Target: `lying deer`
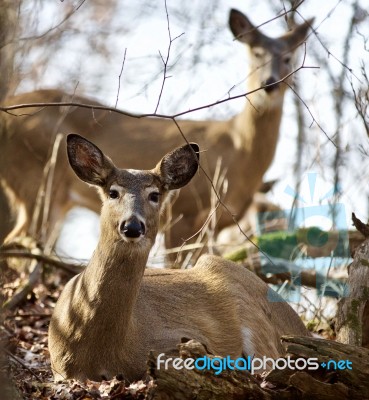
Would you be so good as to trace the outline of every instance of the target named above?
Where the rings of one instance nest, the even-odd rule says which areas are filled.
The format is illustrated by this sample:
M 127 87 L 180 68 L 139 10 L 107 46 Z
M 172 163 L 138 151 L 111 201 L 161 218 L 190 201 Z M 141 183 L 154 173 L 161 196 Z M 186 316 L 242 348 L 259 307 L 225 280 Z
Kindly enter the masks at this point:
M 299 25 L 279 38 L 272 39 L 262 33 L 239 11 L 231 10 L 229 20 L 229 25 L 235 37 L 249 47 L 250 61 L 250 70 L 247 91 L 268 86 L 247 96 L 246 106 L 240 114 L 226 121 L 205 121 L 177 120 L 182 131 L 190 141 L 197 141 L 204 150 L 202 163 L 208 175 L 213 178 L 217 163 L 221 157 L 223 169 L 227 171 L 228 190 L 223 200 L 233 215 L 240 218 L 252 201 L 253 195 L 261 185 L 263 176 L 273 160 L 277 142 L 286 84 L 278 82 L 293 71 L 293 53 L 305 39 L 311 21 Z M 27 109 L 26 116 L 0 115 L 0 145 L 2 152 L 0 159 L 0 180 L 13 205 L 18 209 L 18 220 L 7 241 L 22 233 L 29 232 L 38 192 L 56 133 L 76 131 L 103 147 L 119 163 L 119 167 L 150 168 L 150 159 L 156 159 L 169 150 L 185 142 L 173 121 L 160 118 L 146 118 L 138 119 L 101 110 L 72 107 L 34 108 Z M 201 227 L 211 209 L 211 184 L 201 171 L 185 189 L 174 205 L 172 213 L 173 220 L 178 220 L 182 216 L 180 223 L 175 224 L 166 238 L 167 246 L 177 246 Z M 79 205 L 99 212 L 100 205 L 98 197 L 79 182 L 72 173 L 68 172 L 66 155 L 60 151 L 53 178 L 53 188 L 48 221 L 39 219 L 37 226 L 53 228 L 73 206 Z M 35 103 L 56 103 L 70 99 L 65 93 L 55 90 L 44 90 L 21 95 L 7 100 L 6 104 Z M 221 229 L 233 222 L 231 215 L 224 211 L 216 229 Z M 85 98 L 75 97 L 72 101 L 98 105 Z M 0 215 L 0 220 L 5 221 L 6 215 Z M 27 171 L 26 179 L 22 171 Z
M 279 337 L 284 334 L 308 335 L 304 325 L 289 305 L 285 302 L 254 274 L 239 265 L 215 256 L 203 255 L 191 270 L 145 269 L 149 253 L 158 231 L 160 213 L 171 192 L 187 184 L 196 173 L 198 166 L 199 148 L 196 144 L 184 145 L 165 155 L 153 170 L 120 169 L 93 144 L 80 136 L 72 134 L 67 137 L 67 151 L 70 163 L 77 176 L 86 183 L 97 187 L 102 201 L 100 238 L 96 249 L 86 269 L 67 283 L 57 303 L 51 320 L 49 332 L 49 346 L 52 369 L 56 380 L 71 378 L 83 380 L 87 378 L 95 380 L 107 379 L 122 373 L 126 379 L 133 380 L 141 378 L 145 372 L 148 352 L 152 349 L 159 351 L 174 349 L 183 337 L 195 339 L 204 344 L 211 353 L 222 356 L 239 357 L 243 354 L 260 356 L 277 357 L 283 352 Z

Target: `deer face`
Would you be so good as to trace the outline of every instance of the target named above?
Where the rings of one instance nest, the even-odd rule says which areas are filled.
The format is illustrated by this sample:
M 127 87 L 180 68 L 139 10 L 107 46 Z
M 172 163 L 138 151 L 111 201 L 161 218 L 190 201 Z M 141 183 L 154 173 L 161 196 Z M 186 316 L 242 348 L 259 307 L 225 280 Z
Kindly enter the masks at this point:
M 281 41 L 270 39 L 268 45 L 257 45 L 249 48 L 250 60 L 250 70 L 252 75 L 255 75 L 256 79 L 252 79 L 255 87 L 252 89 L 256 89 L 259 87 L 265 86 L 264 91 L 271 96 L 273 92 L 284 91 L 287 86 L 278 82 L 284 78 L 293 71 L 292 62 L 293 53 L 289 50 L 287 45 Z
M 80 179 L 98 188 L 102 200 L 101 223 L 101 235 L 111 238 L 113 242 L 120 241 L 131 244 L 138 243 L 147 243 L 152 247 L 158 230 L 160 213 L 170 191 L 183 187 L 191 180 L 198 168 L 199 147 L 195 144 L 186 145 L 178 148 L 164 156 L 154 169 L 149 171 L 141 170 L 119 169 L 113 163 L 97 146 L 80 136 L 72 134 L 67 137 L 68 158 L 73 169 Z
M 300 25 L 296 26 L 293 30 L 278 38 L 273 39 L 265 35 L 254 26 L 245 15 L 236 10 L 232 9 L 230 13 L 229 22 L 230 28 L 236 39 L 248 45 L 250 57 L 250 89 L 256 89 L 260 87 L 266 86 L 264 89 L 265 93 L 271 96 L 283 93 L 288 85 L 279 82 L 287 77 L 294 70 L 293 61 L 293 56 L 296 49 L 305 39 L 312 20 L 307 21 Z
M 100 193 L 103 200 L 102 213 L 102 222 L 105 221 L 109 226 L 104 227 L 104 231 L 114 232 L 117 239 L 121 239 L 128 243 L 138 243 L 143 239 L 150 239 L 150 243 L 154 242 L 159 222 L 160 212 L 168 195 L 168 190 L 166 190 L 159 175 L 153 173 L 148 171 L 126 170 L 117 170 L 115 170 L 114 179 L 101 189 Z

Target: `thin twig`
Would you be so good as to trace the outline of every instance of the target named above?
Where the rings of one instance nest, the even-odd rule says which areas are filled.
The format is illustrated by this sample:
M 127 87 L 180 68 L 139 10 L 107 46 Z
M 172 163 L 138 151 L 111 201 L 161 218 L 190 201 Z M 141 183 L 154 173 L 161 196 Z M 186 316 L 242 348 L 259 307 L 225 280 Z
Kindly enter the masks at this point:
M 167 4 L 166 0 L 164 0 L 167 23 L 167 26 L 169 41 L 166 58 L 165 61 L 162 55 L 159 50 L 159 54 L 162 60 L 164 68 L 163 69 L 163 77 L 158 99 L 154 113 L 155 115 L 157 112 L 161 99 L 164 89 L 165 84 L 166 80 L 170 77 L 167 74 L 170 55 L 172 43 L 177 39 L 185 33 L 183 33 L 172 39 L 170 27 L 169 13 L 168 12 Z
M 17 312 L 14 314 L 5 316 L 4 319 L 13 319 L 18 317 L 25 318 L 29 318 L 36 317 L 38 318 L 43 317 L 47 318 L 46 317 L 50 318 L 52 315 L 52 313 L 21 313 Z
M 114 107 L 105 106 L 100 104 L 91 104 L 71 101 L 63 102 L 48 102 L 26 103 L 8 106 L 0 106 L 0 111 L 2 111 L 15 116 L 25 116 L 32 115 L 39 112 L 44 108 L 53 107 L 59 107 L 63 106 L 84 108 L 92 110 L 99 110 L 108 111 L 138 119 L 150 117 L 168 119 L 174 119 L 180 117 L 199 111 L 217 106 L 230 101 L 246 97 L 256 92 L 284 82 L 297 72 L 303 69 L 318 69 L 321 67 L 311 66 L 306 66 L 302 64 L 293 71 L 278 81 L 271 84 L 260 86 L 259 88 L 237 95 L 228 97 L 225 99 L 220 100 L 201 106 L 193 108 L 170 115 L 154 113 L 145 113 L 139 114 L 121 110 Z M 10 112 L 19 109 L 36 108 L 36 107 L 40 108 L 31 114 L 27 113 L 23 114 L 14 114 Z
M 365 69 L 365 65 L 362 60 L 361 67 L 362 75 L 365 81 L 364 87 L 357 92 L 353 84 L 352 79 L 350 79 L 350 85 L 353 93 L 355 105 L 356 111 L 357 109 L 358 114 L 362 121 L 368 137 L 369 137 L 369 112 L 368 114 L 369 106 L 369 93 L 365 88 L 369 87 L 369 81 L 368 76 Z
M 332 13 L 338 6 L 343 0 L 338 0 L 337 4 L 336 4 L 323 20 L 320 23 L 317 27 L 310 27 L 312 31 L 308 36 L 312 34 L 314 34 L 318 41 L 326 52 L 327 52 L 328 57 L 332 57 L 333 58 L 344 68 L 351 74 L 360 82 L 361 82 L 359 78 L 355 75 L 352 69 L 343 61 L 342 61 L 336 56 L 332 53 L 324 43 L 321 38 L 319 34 L 318 36 L 317 30 L 323 23 L 327 19 L 331 16 Z M 307 20 L 301 15 L 299 11 L 296 10 L 296 13 L 305 21 Z
M 60 27 L 75 14 L 75 12 L 79 10 L 83 5 L 86 1 L 87 0 L 81 0 L 81 2 L 74 8 L 69 12 L 66 15 L 58 24 L 48 29 L 44 32 L 38 35 L 26 37 L 22 37 L 16 40 L 21 42 L 23 41 L 36 40 L 37 40 L 41 39 L 47 36 L 52 32 L 56 30 L 60 30 Z
M 211 189 L 214 193 L 218 202 L 214 210 L 210 212 L 206 220 L 200 229 L 194 234 L 188 238 L 183 242 L 183 246 L 188 241 L 192 239 L 198 235 L 204 228 L 204 227 L 208 225 L 213 215 L 216 211 L 220 205 L 226 210 L 231 217 L 234 223 L 238 228 L 240 232 L 246 239 L 248 241 L 262 254 L 273 264 L 273 262 L 270 258 L 257 244 L 253 242 L 251 238 L 242 228 L 237 220 L 235 215 L 231 211 L 227 205 L 223 202 L 218 193 L 211 178 L 199 162 L 199 168 L 204 174 L 206 178 L 211 184 Z M 173 118 L 173 121 L 176 125 L 181 135 L 187 144 L 190 145 L 186 137 L 175 118 Z
M 42 267 L 41 263 L 35 260 L 34 259 L 33 263 L 33 269 L 29 275 L 28 282 L 23 286 L 19 289 L 16 292 L 11 299 L 7 300 L 3 305 L 3 309 L 11 310 L 25 300 L 29 293 L 31 293 L 33 289 L 36 285 L 41 277 Z
M 332 143 L 334 147 L 338 147 L 337 146 L 333 140 L 332 140 L 324 129 L 318 122 L 315 118 L 311 111 L 310 111 L 309 107 L 306 103 L 301 97 L 294 89 L 290 84 L 286 83 L 286 84 L 298 98 L 303 104 L 306 108 L 312 119 L 312 124 L 311 122 L 310 127 L 315 123 L 317 126 L 324 134 L 328 140 L 328 141 Z
M 82 271 L 85 267 L 81 264 L 74 264 L 66 263 L 53 257 L 43 254 L 39 253 L 35 253 L 22 250 L 16 251 L 18 250 L 0 250 L 0 258 L 17 258 L 34 259 L 40 262 L 44 262 L 45 263 L 66 271 L 73 274 L 76 274 Z
M 65 119 L 69 111 L 69 107 L 67 107 L 60 112 L 60 116 L 55 124 L 52 137 L 55 137 L 53 146 L 48 160 L 44 167 L 43 171 L 42 180 L 38 191 L 30 228 L 29 229 L 30 234 L 34 236 L 38 234 L 39 222 L 40 216 L 42 212 L 42 219 L 41 223 L 42 229 L 41 235 L 44 240 L 47 233 L 45 228 L 47 224 L 51 200 L 51 193 L 55 166 L 58 149 L 62 136 L 57 133 L 61 125 Z M 78 82 L 75 87 L 73 95 L 71 96 L 71 100 L 73 101 L 78 84 Z M 49 234 L 49 244 L 52 236 Z M 46 246 L 51 248 L 54 243 L 51 243 L 51 246 Z
M 288 10 L 285 9 L 284 4 L 283 7 L 284 11 L 280 14 L 275 16 L 276 17 L 271 18 L 256 26 L 251 29 L 246 31 L 239 35 L 234 38 L 234 40 L 238 40 L 240 37 L 257 30 L 261 27 L 270 23 L 282 17 L 286 17 L 287 14 L 294 12 L 296 12 L 299 7 L 306 1 L 304 0 L 300 0 L 300 2 L 299 2 Z
M 303 104 L 312 118 L 313 121 L 311 125 L 314 123 L 318 126 L 318 127 L 324 134 L 331 143 L 336 147 L 336 145 L 326 132 L 322 127 L 317 121 L 310 110 L 308 105 L 306 103 L 288 82 L 286 79 L 284 82 L 293 92 Z M 302 64 L 303 65 L 305 64 L 306 56 L 306 43 L 304 43 L 305 49 Z
M 50 160 L 47 177 L 45 191 L 45 198 L 43 210 L 42 221 L 43 232 L 42 233 L 42 239 L 44 242 L 47 232 L 47 222 L 49 219 L 49 215 L 51 202 L 53 183 L 57 158 L 58 153 L 60 144 L 64 136 L 62 133 L 58 133 L 55 139 Z
M 127 48 L 125 48 L 122 64 L 119 76 L 118 77 L 118 88 L 117 95 L 116 99 L 115 108 L 117 108 L 120 92 L 121 84 L 121 80 L 124 68 L 126 58 Z
M 20 364 L 23 367 L 29 371 L 39 382 L 43 383 L 43 381 L 37 374 L 33 372 L 31 368 L 28 366 L 21 360 L 10 352 L 9 350 L 5 349 L 4 348 L 5 353 L 10 357 Z

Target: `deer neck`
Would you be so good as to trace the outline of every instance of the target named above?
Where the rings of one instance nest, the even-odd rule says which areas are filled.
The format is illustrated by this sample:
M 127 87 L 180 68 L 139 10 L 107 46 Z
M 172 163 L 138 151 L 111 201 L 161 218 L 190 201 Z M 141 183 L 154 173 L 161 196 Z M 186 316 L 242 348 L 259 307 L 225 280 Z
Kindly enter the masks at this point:
M 249 96 L 248 96 L 244 110 L 233 119 L 233 137 L 236 148 L 246 155 L 245 160 L 247 164 L 258 170 L 263 174 L 272 162 L 276 149 L 279 133 L 284 97 L 284 92 L 267 94 L 263 89 Z
M 133 312 L 139 292 L 151 245 L 144 246 L 145 248 L 138 244 L 134 244 L 126 243 L 121 240 L 110 240 L 102 233 L 103 240 L 100 240 L 88 266 L 82 275 L 82 285 L 87 297 L 87 303 L 90 308 L 87 318 L 91 320 L 98 318 L 100 323 L 110 327 L 112 331 L 118 330 L 117 334 L 119 334 L 123 341 L 135 320 Z M 119 323 L 117 323 L 117 317 L 119 314 Z

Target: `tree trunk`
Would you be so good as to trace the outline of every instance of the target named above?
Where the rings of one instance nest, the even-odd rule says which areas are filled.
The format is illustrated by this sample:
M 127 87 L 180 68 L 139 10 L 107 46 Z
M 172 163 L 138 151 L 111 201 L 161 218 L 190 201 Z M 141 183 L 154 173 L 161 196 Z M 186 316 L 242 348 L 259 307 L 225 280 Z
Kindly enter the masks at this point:
M 11 89 L 13 85 L 14 73 L 14 61 L 17 44 L 15 40 L 18 21 L 17 18 L 18 2 L 13 0 L 2 0 L 0 7 L 0 69 L 1 73 L 0 88 L 0 100 L 4 99 Z
M 337 335 L 337 340 L 343 343 L 359 346 L 369 346 L 369 330 L 368 319 L 369 305 L 368 301 L 369 297 L 369 238 L 365 242 L 360 245 L 355 254 L 354 261 L 349 267 L 348 288 L 348 295 L 339 302 L 338 306 L 336 327 Z
M 4 220 L 0 221 L 0 247 L 2 243 L 3 244 L 5 237 L 9 234 L 13 227 L 15 223 L 15 221 L 12 214 L 13 214 L 7 198 L 0 184 L 0 215 L 5 216 L 6 216 Z M 0 51 L 0 58 L 1 56 L 1 49 Z M 0 130 L 1 128 L 1 121 L 0 123 Z

